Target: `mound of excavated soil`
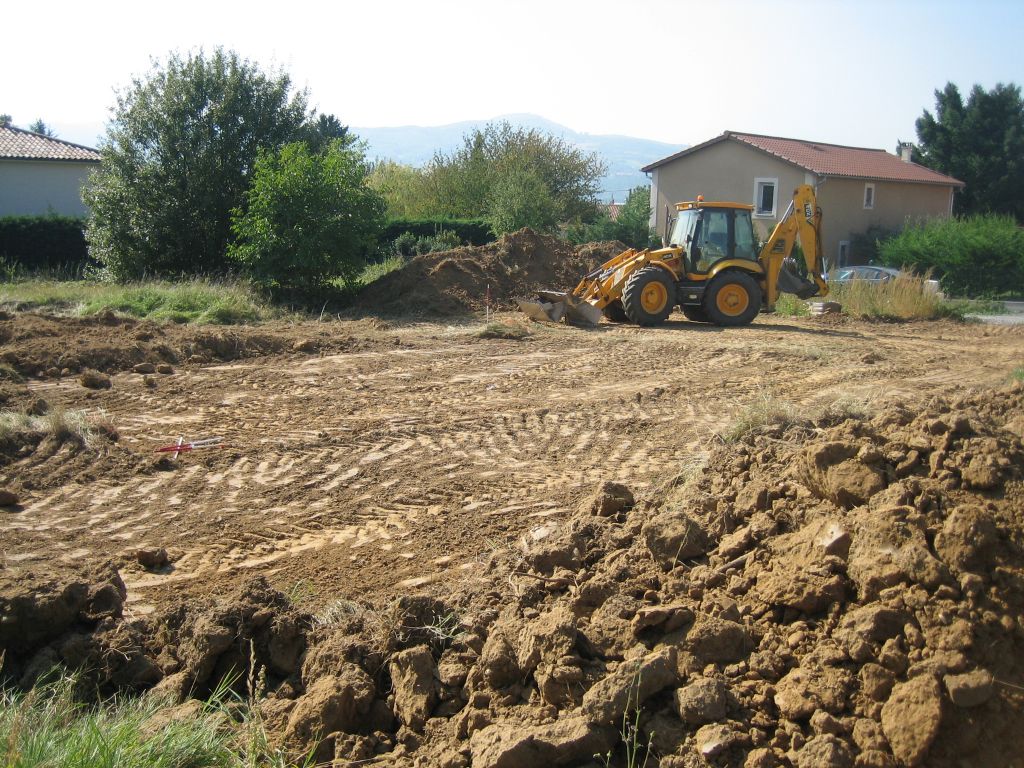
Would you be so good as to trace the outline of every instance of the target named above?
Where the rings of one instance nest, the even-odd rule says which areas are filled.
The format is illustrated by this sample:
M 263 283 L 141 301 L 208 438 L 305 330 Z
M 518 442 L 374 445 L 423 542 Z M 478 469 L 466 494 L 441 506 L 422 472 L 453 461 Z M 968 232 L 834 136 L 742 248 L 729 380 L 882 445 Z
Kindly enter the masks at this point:
M 0 641 L 7 649 L 4 674 L 21 681 L 55 661 L 90 663 L 103 684 L 159 687 L 180 697 L 209 690 L 229 669 L 264 669 L 268 693 L 261 710 L 275 743 L 296 752 L 316 745 L 316 758 L 338 764 L 512 768 L 603 765 L 627 763 L 627 747 L 650 752 L 651 766 L 1017 766 L 1024 709 L 1024 390 L 1018 388 L 887 409 L 869 420 L 846 418 L 762 429 L 714 450 L 702 471 L 668 479 L 660 490 L 637 502 L 628 487 L 606 482 L 561 527 L 549 521 L 524 536 L 517 551 L 494 555 L 486 568 L 442 598 L 408 597 L 393 605 L 340 602 L 315 621 L 257 579 L 235 598 L 180 609 L 143 623 L 118 620 L 122 595 L 116 580 L 26 593 L 32 585 L 6 583 L 0 591 Z
M 478 247 L 467 247 L 415 257 L 403 267 L 370 284 L 358 295 L 357 306 L 364 310 L 386 313 L 413 313 L 435 315 L 457 314 L 485 309 L 489 289 L 492 309 L 515 309 L 515 298 L 531 296 L 539 289 L 572 290 L 584 274 L 626 248 L 623 244 L 616 242 L 586 244 L 578 248 L 558 238 L 536 233 L 527 228 L 504 236 L 494 243 Z

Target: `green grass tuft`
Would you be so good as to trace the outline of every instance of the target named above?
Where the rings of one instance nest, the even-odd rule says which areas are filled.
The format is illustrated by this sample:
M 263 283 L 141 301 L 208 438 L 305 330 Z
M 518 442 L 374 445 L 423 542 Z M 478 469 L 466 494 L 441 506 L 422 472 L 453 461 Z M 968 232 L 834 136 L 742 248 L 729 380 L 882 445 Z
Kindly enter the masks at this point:
M 1024 365 L 1015 368 L 1011 375 L 1011 379 L 1015 381 L 1020 381 L 1024 382 Z
M 281 315 L 281 311 L 271 306 L 244 282 L 221 282 L 203 279 L 194 279 L 177 282 L 155 281 L 141 283 L 121 284 L 85 280 L 61 281 L 42 279 L 28 279 L 0 285 L 0 305 L 9 304 L 66 312 L 78 316 L 90 316 L 109 311 L 137 318 L 184 323 L 189 322 L 204 324 L 236 324 L 272 319 Z
M 801 317 L 810 315 L 810 309 L 807 301 L 799 298 L 794 295 L 784 293 L 779 295 L 775 305 L 775 310 L 778 315 Z
M 151 693 L 139 696 L 119 695 L 103 701 L 84 703 L 79 697 L 85 687 L 79 674 L 55 670 L 26 694 L 9 688 L 0 690 L 0 765 L 24 768 L 190 768 L 313 768 L 313 753 L 292 758 L 270 744 L 255 696 L 243 701 L 230 691 L 234 678 L 226 679 L 207 700 L 170 718 L 162 715 L 174 702 Z M 252 688 L 260 684 L 260 675 L 250 671 L 248 683 Z
M 407 262 L 401 255 L 393 255 L 379 262 L 368 264 L 363 270 L 358 279 L 358 283 L 361 287 L 367 285 L 387 275 L 404 267 Z
M 477 337 L 483 339 L 500 339 L 523 340 L 527 338 L 531 335 L 529 330 L 521 326 L 492 322 L 476 333 Z
M 8 766 L 66 766 L 70 768 L 195 768 L 202 766 L 233 766 L 238 764 L 230 747 L 230 733 L 223 728 L 225 717 L 219 713 L 211 712 L 177 720 L 155 727 L 148 727 L 150 719 L 167 704 L 154 697 L 116 697 L 97 706 L 86 706 L 75 697 L 77 678 L 63 673 L 51 682 L 38 685 L 26 695 L 6 689 L 0 695 L 0 762 Z

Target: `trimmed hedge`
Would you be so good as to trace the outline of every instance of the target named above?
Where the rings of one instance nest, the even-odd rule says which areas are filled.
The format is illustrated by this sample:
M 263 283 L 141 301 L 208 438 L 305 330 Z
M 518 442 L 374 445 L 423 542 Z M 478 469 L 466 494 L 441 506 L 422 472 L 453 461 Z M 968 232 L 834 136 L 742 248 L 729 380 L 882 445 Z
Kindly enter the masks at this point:
M 442 230 L 455 232 L 461 241 L 477 246 L 493 242 L 495 238 L 487 222 L 477 219 L 393 219 L 388 222 L 384 231 L 378 238 L 379 242 L 386 243 L 393 241 L 401 235 L 408 232 L 420 237 L 432 237 Z
M 66 269 L 72 270 L 94 262 L 89 258 L 84 232 L 85 218 L 49 216 L 18 216 L 0 217 L 0 258 L 13 263 L 25 270 Z
M 899 235 L 880 243 L 879 254 L 883 263 L 890 266 L 910 268 L 919 273 L 931 271 L 948 294 L 959 296 L 996 296 L 1019 292 L 1024 284 L 1024 231 L 1012 217 L 989 214 L 961 218 L 929 220 L 908 225 Z

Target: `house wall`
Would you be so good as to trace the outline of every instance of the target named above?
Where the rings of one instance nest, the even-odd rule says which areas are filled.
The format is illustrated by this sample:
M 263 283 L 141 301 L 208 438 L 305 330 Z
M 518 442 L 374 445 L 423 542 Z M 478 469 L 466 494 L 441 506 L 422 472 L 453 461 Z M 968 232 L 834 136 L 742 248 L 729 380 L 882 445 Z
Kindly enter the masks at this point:
M 5 160 L 0 162 L 0 216 L 19 215 L 44 215 L 50 213 L 71 216 L 85 216 L 87 209 L 81 198 L 81 189 L 91 170 L 99 164 L 80 162 Z
M 853 236 L 866 232 L 872 226 L 895 231 L 901 230 L 907 220 L 925 217 L 948 217 L 950 213 L 950 186 L 876 181 L 872 182 L 861 179 L 840 179 L 833 177 L 818 187 L 817 197 L 823 212 L 823 252 L 829 265 L 837 264 L 840 241 L 850 241 Z M 874 209 L 864 209 L 864 190 L 867 183 L 874 183 Z
M 769 232 L 783 214 L 795 188 L 806 181 L 804 170 L 728 138 L 653 170 L 652 177 L 652 192 L 653 224 L 659 236 L 665 233 L 666 207 L 674 217 L 676 203 L 695 199 L 700 194 L 707 200 L 735 202 L 746 204 L 755 203 L 755 178 L 777 178 L 775 217 L 755 216 L 755 227 Z

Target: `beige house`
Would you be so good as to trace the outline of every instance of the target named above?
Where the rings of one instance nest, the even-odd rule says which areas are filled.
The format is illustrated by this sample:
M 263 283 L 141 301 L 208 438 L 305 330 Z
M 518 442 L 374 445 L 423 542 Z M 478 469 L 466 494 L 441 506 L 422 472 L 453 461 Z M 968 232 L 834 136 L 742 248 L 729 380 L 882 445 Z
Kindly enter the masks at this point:
M 0 125 L 0 216 L 56 214 L 70 216 L 85 216 L 87 209 L 81 198 L 82 187 L 91 170 L 99 166 L 100 154 L 94 149 L 34 133 L 8 125 Z
M 881 150 L 850 147 L 727 131 L 718 137 L 648 165 L 641 170 L 651 175 L 652 224 L 659 234 L 664 234 L 677 202 L 696 199 L 699 194 L 706 199 L 754 204 L 754 223 L 764 237 L 785 213 L 794 188 L 804 183 L 814 185 L 823 215 L 823 250 L 828 267 L 851 264 L 850 239 L 874 226 L 898 231 L 908 218 L 951 216 L 954 191 L 963 187 L 963 182 L 911 162 L 909 145 L 904 147 L 901 158 Z

